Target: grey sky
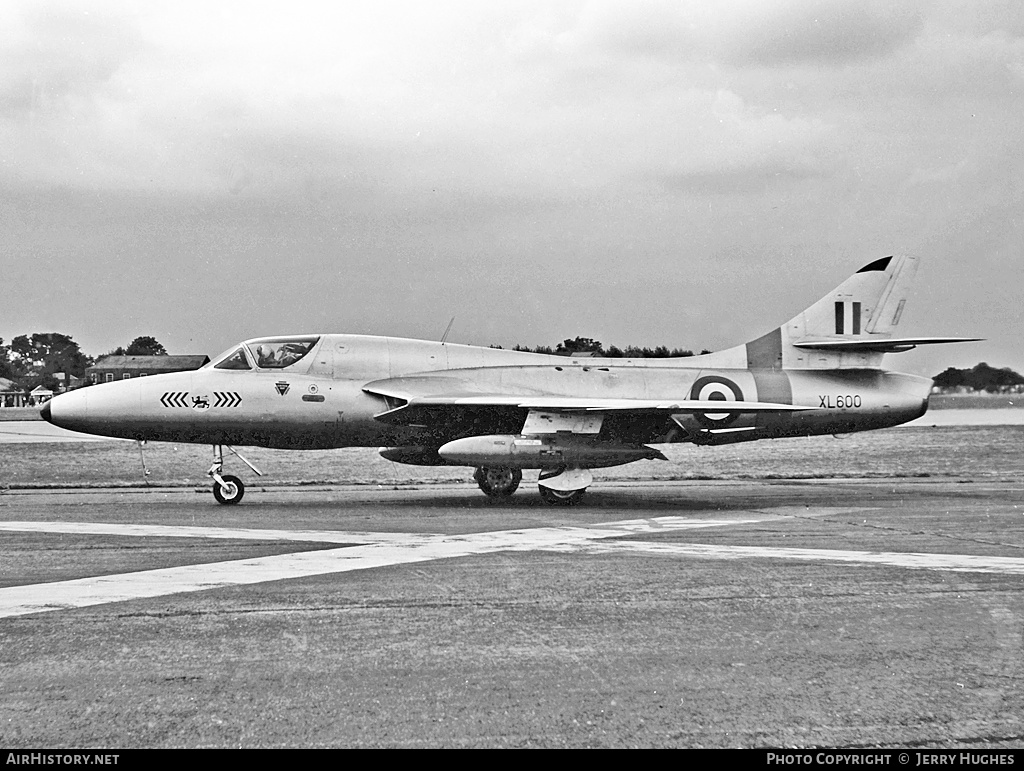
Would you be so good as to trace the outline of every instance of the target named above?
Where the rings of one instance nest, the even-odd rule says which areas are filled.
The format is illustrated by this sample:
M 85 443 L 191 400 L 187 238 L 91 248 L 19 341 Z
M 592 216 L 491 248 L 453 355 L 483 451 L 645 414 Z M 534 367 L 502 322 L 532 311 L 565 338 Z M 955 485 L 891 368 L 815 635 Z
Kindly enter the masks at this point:
M 919 253 L 924 263 L 901 333 L 983 335 L 989 342 L 893 356 L 889 365 L 926 374 L 983 361 L 1024 371 L 1020 306 L 1024 275 L 1024 6 L 1020 2 L 819 0 L 627 2 L 131 3 L 7 2 L 0 11 L 0 336 L 61 330 L 94 356 L 148 333 L 175 353 L 217 353 L 238 339 L 267 334 L 326 331 L 438 338 L 454 315 L 453 342 L 550 344 L 584 334 L 608 343 L 720 349 L 753 338 L 799 311 L 868 261 L 896 252 Z

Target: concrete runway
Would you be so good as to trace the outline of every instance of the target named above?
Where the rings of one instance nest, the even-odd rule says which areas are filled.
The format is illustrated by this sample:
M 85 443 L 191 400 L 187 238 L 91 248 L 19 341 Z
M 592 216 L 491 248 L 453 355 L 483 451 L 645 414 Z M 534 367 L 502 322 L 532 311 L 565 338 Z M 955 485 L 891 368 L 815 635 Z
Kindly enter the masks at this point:
M 528 489 L 499 506 L 464 484 L 398 489 L 351 487 L 250 490 L 240 507 L 217 507 L 209 493 L 186 490 L 10 491 L 0 495 L 0 744 L 10 747 L 299 746 L 809 746 L 1022 747 L 1024 594 L 1024 485 L 1015 481 L 868 480 L 774 481 L 596 484 L 579 508 L 551 508 Z

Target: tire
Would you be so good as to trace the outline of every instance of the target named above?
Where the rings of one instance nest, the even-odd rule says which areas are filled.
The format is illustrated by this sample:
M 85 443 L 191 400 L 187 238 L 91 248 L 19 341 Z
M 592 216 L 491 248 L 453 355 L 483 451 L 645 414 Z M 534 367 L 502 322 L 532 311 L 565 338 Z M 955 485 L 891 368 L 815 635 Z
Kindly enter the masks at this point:
M 538 486 L 539 491 L 542 498 L 547 504 L 552 505 L 573 506 L 578 504 L 582 500 L 587 488 L 569 491 L 560 491 L 542 486 Z
M 491 498 L 505 498 L 511 496 L 517 489 L 522 479 L 522 470 L 505 467 L 478 467 L 474 473 L 474 479 L 482 491 Z
M 213 494 L 218 503 L 226 505 L 233 505 L 238 503 L 242 500 L 245 488 L 243 483 L 238 477 L 231 475 L 224 475 L 222 478 L 229 488 L 226 492 L 216 480 L 213 486 Z

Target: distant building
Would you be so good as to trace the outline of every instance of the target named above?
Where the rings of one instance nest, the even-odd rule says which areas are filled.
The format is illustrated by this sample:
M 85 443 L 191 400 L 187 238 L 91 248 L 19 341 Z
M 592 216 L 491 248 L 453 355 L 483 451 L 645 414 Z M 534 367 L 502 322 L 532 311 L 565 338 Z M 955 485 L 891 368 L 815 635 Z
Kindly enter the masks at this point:
M 53 377 L 58 383 L 57 393 L 62 393 L 82 387 L 85 383 L 85 379 L 63 372 L 54 372 Z
M 86 379 L 90 384 L 94 384 L 174 372 L 195 370 L 209 362 L 210 358 L 205 355 L 122 356 L 112 355 L 101 357 L 91 366 L 86 369 Z
M 9 407 L 21 407 L 28 405 L 28 398 L 24 390 L 13 381 L 5 378 L 0 378 L 0 408 Z
M 30 392 L 30 404 L 42 404 L 54 397 L 54 391 L 43 386 L 39 385 Z

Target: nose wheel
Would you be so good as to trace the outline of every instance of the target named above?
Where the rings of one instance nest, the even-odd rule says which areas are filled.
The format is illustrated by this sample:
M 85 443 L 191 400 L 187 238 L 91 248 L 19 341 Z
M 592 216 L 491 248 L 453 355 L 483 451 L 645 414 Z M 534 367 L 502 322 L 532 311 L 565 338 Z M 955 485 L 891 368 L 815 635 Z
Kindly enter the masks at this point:
M 207 474 L 214 480 L 212 491 L 215 499 L 218 503 L 226 505 L 238 504 L 244 496 L 245 487 L 241 479 L 233 475 L 223 475 L 223 445 L 213 445 L 214 461 Z M 234 454 L 259 476 L 263 475 L 256 467 L 234 449 L 228 446 L 228 450 Z
M 213 487 L 213 494 L 218 503 L 228 505 L 240 503 L 244 495 L 244 484 L 238 477 L 231 475 L 223 475 L 220 481 L 215 481 Z

